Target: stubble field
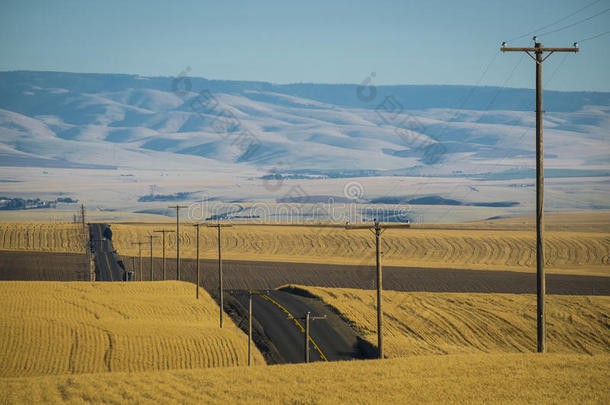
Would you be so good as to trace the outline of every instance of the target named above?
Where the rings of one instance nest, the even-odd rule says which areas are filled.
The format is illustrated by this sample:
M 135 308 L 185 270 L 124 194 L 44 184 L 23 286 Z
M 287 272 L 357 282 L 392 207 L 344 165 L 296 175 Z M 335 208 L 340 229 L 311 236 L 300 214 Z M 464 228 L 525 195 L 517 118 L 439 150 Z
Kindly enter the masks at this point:
M 85 253 L 86 242 L 89 238 L 88 232 L 83 233 L 83 227 L 78 224 L 60 224 L 39 222 L 0 222 L 0 249 L 5 250 L 40 251 L 74 253 Z
M 397 359 L 287 365 L 245 368 L 222 368 L 199 370 L 179 370 L 154 372 L 116 373 L 0 379 L 0 403 L 191 403 L 220 404 L 239 403 L 322 404 L 436 403 L 573 403 L 577 404 L 592 403 L 607 404 L 610 398 L 610 356 L 547 354 L 543 355 L 531 354 L 420 356 Z
M 124 371 L 147 371 L 246 365 L 247 361 L 247 337 L 228 318 L 223 329 L 218 326 L 218 306 L 202 288 L 199 300 L 195 300 L 195 286 L 189 283 L 168 281 L 156 283 L 19 282 L 0 282 L 0 377 L 11 377 Z M 265 364 L 262 356 L 255 348 L 254 353 L 254 364 Z
M 531 272 L 535 269 L 535 239 L 532 218 L 510 218 L 491 221 L 454 224 L 415 224 L 413 229 L 390 229 L 382 235 L 383 264 L 390 266 Z M 223 257 L 228 260 L 357 265 L 370 265 L 374 263 L 374 238 L 368 230 L 347 230 L 340 228 L 283 226 L 279 225 L 263 226 L 251 224 L 225 228 L 222 233 Z M 586 212 L 577 214 L 562 214 L 548 215 L 545 249 L 546 268 L 548 273 L 610 276 L 610 214 L 603 212 Z M 13 250 L 67 252 L 84 253 L 82 230 L 77 224 L 0 223 L 0 250 Z M 131 243 L 145 238 L 153 231 L 159 229 L 175 230 L 175 222 L 130 224 L 120 223 L 112 225 L 114 246 L 122 256 L 137 256 L 137 247 Z M 217 258 L 217 234 L 215 229 L 203 227 L 200 234 L 200 256 L 204 259 Z M 181 227 L 180 241 L 182 258 L 196 258 L 195 232 L 190 223 L 186 222 Z M 170 233 L 167 238 L 166 252 L 169 258 L 176 255 L 176 234 Z M 156 240 L 152 255 L 160 257 L 162 253 L 160 240 Z
M 432 354 L 532 352 L 536 350 L 536 296 L 527 294 L 428 293 L 415 293 L 383 291 L 384 330 L 384 349 L 386 357 L 395 357 Z M 610 296 L 564 296 L 548 295 L 546 301 L 547 323 L 547 346 L 550 353 L 610 354 Z M 376 291 L 370 290 L 310 287 L 297 287 L 317 296 L 334 308 L 370 343 L 377 345 Z
M 398 266 L 484 270 L 501 270 L 529 272 L 535 269 L 536 256 L 535 245 L 535 235 L 532 231 L 496 229 L 389 229 L 382 235 L 382 246 L 384 265 Z M 247 261 L 273 261 L 330 264 L 370 265 L 374 263 L 374 236 L 367 230 L 348 230 L 337 228 L 244 225 L 224 229 L 222 233 L 223 257 L 227 259 Z M 550 231 L 545 234 L 547 272 L 565 274 L 582 274 L 610 276 L 610 267 L 608 261 L 610 254 L 610 233 Z M 159 225 L 138 225 L 116 224 L 112 226 L 115 246 L 122 254 L 137 255 L 137 250 L 130 244 L 136 240 L 142 240 L 155 229 L 159 229 Z M 202 258 L 215 258 L 217 254 L 217 235 L 214 229 L 204 228 L 200 234 L 200 254 Z M 181 257 L 194 258 L 196 254 L 194 229 L 186 224 L 181 227 Z M 176 243 L 175 235 L 169 234 L 166 251 L 171 255 L 175 255 Z M 159 243 L 153 252 L 157 256 L 162 255 Z

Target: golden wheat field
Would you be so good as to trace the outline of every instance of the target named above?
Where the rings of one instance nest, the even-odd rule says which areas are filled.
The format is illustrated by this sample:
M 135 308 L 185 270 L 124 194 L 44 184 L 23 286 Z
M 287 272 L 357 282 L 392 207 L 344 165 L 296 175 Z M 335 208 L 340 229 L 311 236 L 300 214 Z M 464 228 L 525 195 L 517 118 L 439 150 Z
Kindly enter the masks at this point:
M 66 224 L 23 222 L 19 223 L 13 222 L 0 222 L 0 249 L 7 250 L 27 250 L 57 252 L 85 253 L 85 244 L 89 237 L 88 230 L 83 234 L 83 227 L 78 224 Z
M 383 291 L 384 330 L 384 350 L 387 357 L 433 354 L 530 352 L 536 350 L 536 295 L 515 294 L 437 293 L 418 293 Z M 547 319 L 547 348 L 550 353 L 610 354 L 610 296 L 569 296 L 547 295 L 546 305 Z M 320 298 L 340 312 L 360 333 L 370 343 L 377 345 L 376 291 L 367 290 L 312 287 L 299 287 Z
M 535 235 L 532 231 L 513 230 L 454 229 L 389 229 L 382 236 L 383 261 L 385 265 L 414 267 L 525 271 L 535 271 L 536 256 L 535 245 Z M 222 229 L 223 258 L 237 260 L 272 261 L 366 265 L 374 263 L 374 236 L 367 230 L 346 230 L 342 229 L 281 226 L 262 226 L 245 225 Z M 610 275 L 610 233 L 592 232 L 567 232 L 554 231 L 546 233 L 545 252 L 548 273 Z M 122 254 L 137 255 L 137 248 L 130 242 L 142 239 L 160 225 L 141 224 L 137 225 L 117 224 L 112 226 L 114 245 Z M 217 258 L 217 234 L 214 228 L 203 228 L 200 234 L 201 258 Z M 193 228 L 185 224 L 181 229 L 181 257 L 195 258 L 195 236 Z M 167 255 L 175 255 L 176 238 L 174 234 L 168 234 Z M 156 255 L 161 256 L 160 242 L 157 241 Z
M 224 328 L 220 329 L 218 323 L 218 306 L 204 290 L 200 289 L 200 298 L 196 301 L 194 284 L 174 281 L 147 283 L 31 282 L 5 281 L 0 284 L 0 377 L 11 377 L 125 371 L 147 371 L 245 365 L 247 361 L 247 337 L 228 319 Z M 262 355 L 254 348 L 254 363 L 265 364 Z
M 0 403 L 189 403 L 222 404 L 247 403 L 308 404 L 447 403 L 590 403 L 607 404 L 610 399 L 610 357 L 606 355 L 515 354 L 484 355 L 417 356 L 399 359 L 320 363 L 243 368 L 224 368 L 200 370 L 179 370 L 152 372 L 91 374 L 86 375 L 15 378 L 0 378 Z
M 499 220 L 457 224 L 416 224 L 413 229 L 389 229 L 382 236 L 383 261 L 385 265 L 415 267 L 521 271 L 526 272 L 535 271 L 536 252 L 532 218 L 509 218 Z M 273 261 L 365 265 L 374 264 L 374 238 L 368 230 L 347 230 L 340 228 L 313 227 L 240 225 L 222 230 L 223 257 L 227 259 L 255 261 Z M 548 214 L 545 255 L 547 272 L 552 273 L 610 276 L 610 213 Z M 0 223 L 0 250 L 32 250 L 70 252 L 83 252 L 82 231 L 78 225 L 25 223 Z M 136 224 L 118 223 L 112 225 L 114 246 L 122 255 L 137 256 L 137 248 L 132 242 L 142 240 L 154 230 L 162 228 L 175 230 L 175 223 L 142 223 Z M 203 227 L 200 234 L 201 258 L 217 258 L 217 234 L 215 229 Z M 181 228 L 181 257 L 195 259 L 195 230 L 186 221 Z M 175 257 L 176 235 L 169 233 L 167 239 L 167 257 Z M 153 255 L 160 257 L 162 252 L 160 239 L 156 239 Z

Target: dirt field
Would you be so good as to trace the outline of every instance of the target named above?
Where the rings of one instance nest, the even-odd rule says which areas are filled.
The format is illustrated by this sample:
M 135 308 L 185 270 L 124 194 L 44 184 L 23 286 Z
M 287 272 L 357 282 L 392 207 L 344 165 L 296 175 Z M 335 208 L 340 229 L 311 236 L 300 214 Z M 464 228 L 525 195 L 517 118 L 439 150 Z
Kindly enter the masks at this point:
M 366 265 L 358 266 L 310 263 L 293 263 L 223 260 L 223 281 L 226 289 L 273 289 L 286 284 L 297 284 L 329 287 L 375 289 L 375 265 Z M 495 271 L 392 267 L 386 266 L 384 270 L 384 288 L 399 291 L 458 292 L 521 293 L 536 294 L 536 278 L 535 273 Z M 610 295 L 610 277 L 552 274 L 547 274 L 547 292 L 551 294 L 576 295 Z M 200 275 L 201 285 L 213 293 L 218 287 L 218 267 L 217 260 L 201 260 Z M 196 267 L 194 259 L 181 259 L 181 276 L 183 281 L 195 282 Z M 169 279 L 176 279 L 176 270 L 175 257 L 166 260 L 166 274 Z M 162 279 L 162 260 L 157 257 L 154 261 L 154 280 Z M 145 281 L 150 279 L 150 266 L 148 257 L 143 257 L 143 272 Z M 133 269 L 134 263 L 131 257 L 122 257 L 128 269 Z M 135 258 L 135 268 L 139 275 L 138 258 Z
M 409 293 L 385 291 L 383 295 L 384 327 L 384 350 L 387 357 L 430 354 L 487 353 L 508 352 L 527 352 L 536 350 L 536 295 L 494 294 L 423 293 Z M 547 300 L 547 344 L 549 353 L 610 354 L 610 297 L 564 296 L 548 295 Z M 374 291 L 309 287 L 301 287 L 338 310 L 360 333 L 370 343 L 377 345 L 376 324 L 376 295 Z
M 301 404 L 333 404 L 424 403 L 592 403 L 607 404 L 610 399 L 610 357 L 606 355 L 586 356 L 580 355 L 534 354 L 420 356 L 398 359 L 252 367 L 128 373 L 117 373 L 0 379 L 0 403 L 7 403 L 194 403 L 217 404 L 250 403 Z
M 0 282 L 0 349 L 0 377 L 10 377 L 126 371 L 146 371 L 247 365 L 247 338 L 228 318 L 224 329 L 218 327 L 218 305 L 201 289 L 199 301 L 195 299 L 194 285 L 182 282 L 146 283 L 26 282 L 6 282 Z M 258 364 L 265 364 L 261 354 L 254 348 L 254 361 Z
M 46 281 L 87 281 L 89 276 L 87 272 L 87 260 L 85 254 L 65 253 L 54 253 L 30 251 L 10 251 L 0 250 L 0 280 Z
M 273 289 L 286 284 L 296 284 L 329 287 L 375 289 L 375 271 L 373 266 L 356 266 L 298 263 L 223 261 L 223 280 L 226 289 Z M 535 294 L 535 273 L 471 270 L 402 268 L 398 267 L 384 267 L 384 287 L 390 290 L 405 291 L 518 293 Z M 86 257 L 81 254 L 15 251 L 0 251 L 0 280 L 63 281 L 86 281 Z M 610 295 L 610 277 L 547 274 L 547 290 L 549 294 L 578 295 Z M 200 269 L 201 285 L 211 292 L 215 292 L 218 284 L 217 260 L 202 260 Z M 191 259 L 181 260 L 182 281 L 195 282 L 195 261 Z M 166 260 L 166 275 L 168 279 L 176 279 L 175 257 Z M 162 280 L 162 259 L 154 258 L 154 280 Z M 135 268 L 139 275 L 138 259 L 122 256 L 128 270 Z M 150 280 L 149 258 L 143 257 L 144 281 Z

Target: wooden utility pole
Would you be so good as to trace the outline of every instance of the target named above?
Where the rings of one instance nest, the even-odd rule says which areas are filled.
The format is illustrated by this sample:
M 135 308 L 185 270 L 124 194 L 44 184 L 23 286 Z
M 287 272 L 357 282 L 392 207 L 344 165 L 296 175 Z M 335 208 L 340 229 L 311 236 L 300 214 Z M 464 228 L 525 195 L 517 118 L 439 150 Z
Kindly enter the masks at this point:
M 309 311 L 308 311 L 305 317 L 305 333 L 304 352 L 305 362 L 308 363 L 310 362 L 309 350 L 310 322 L 311 321 L 325 319 L 326 319 L 326 315 L 322 316 L 311 316 Z
M 85 247 L 85 251 L 87 263 L 87 269 L 89 281 L 95 281 L 94 272 L 92 271 L 91 258 L 91 236 L 88 230 L 85 219 L 85 211 L 84 204 L 81 204 L 81 218 L 83 238 L 83 242 Z M 76 215 L 74 215 L 75 222 L 76 224 Z
M 198 223 L 193 225 L 196 229 L 196 299 L 200 298 L 199 297 L 199 293 L 200 273 L 200 258 L 199 251 L 200 247 L 199 240 L 199 230 L 200 224 Z
M 251 364 L 251 354 L 252 334 L 252 320 L 253 316 L 252 312 L 253 308 L 252 296 L 253 294 L 251 290 L 249 290 L 249 307 L 248 311 L 249 315 L 248 326 L 248 366 L 252 365 Z
M 134 281 L 136 281 L 136 275 L 137 275 L 135 262 L 135 258 L 136 257 L 132 256 L 132 266 L 134 278 L 133 282 Z
M 147 235 L 147 238 L 149 238 L 150 250 L 150 281 L 154 281 L 153 272 L 154 263 L 153 258 L 153 238 L 157 237 L 152 235 Z
M 84 204 L 81 204 L 81 221 L 83 229 L 83 233 L 85 230 L 85 209 Z
M 506 42 L 502 43 L 501 52 L 525 52 L 535 61 L 536 65 L 536 208 L 537 268 L 537 351 L 543 354 L 546 350 L 545 311 L 544 307 L 545 299 L 544 242 L 544 182 L 543 159 L 543 118 L 542 97 L 542 64 L 550 55 L 556 52 L 573 52 L 575 53 L 579 51 L 578 45 L 575 41 L 572 48 L 544 48 L 541 43 L 537 42 L 537 37 L 533 37 L 534 47 L 506 47 Z M 545 56 L 544 57 L 544 53 L 549 53 Z
M 132 245 L 138 245 L 139 247 L 139 267 L 140 281 L 143 281 L 142 259 L 142 245 L 146 243 L 147 242 L 143 242 L 139 241 L 141 242 L 133 242 Z
M 176 231 L 166 230 L 155 230 L 152 232 L 161 233 L 162 233 L 162 246 L 163 244 L 162 253 L 162 267 L 163 279 L 165 282 L 166 278 L 166 259 L 165 248 L 166 244 L 165 243 L 166 239 L 165 234 L 168 233 L 174 232 Z
M 221 227 L 232 227 L 232 224 L 222 224 L 218 223 L 216 224 L 207 224 L 208 227 L 213 227 L 217 228 L 218 246 L 218 266 L 219 288 L 218 286 L 219 291 L 220 311 L 220 326 L 222 329 L 223 325 L 223 283 L 222 264 L 221 241 Z
M 383 349 L 383 328 L 382 295 L 382 270 L 380 246 L 381 238 L 381 234 L 388 228 L 410 228 L 410 224 L 406 223 L 382 224 L 375 219 L 372 225 L 369 224 L 355 225 L 346 224 L 346 229 L 370 229 L 375 234 L 376 250 L 376 278 L 377 300 L 377 329 L 379 358 L 383 358 L 384 354 Z
M 325 320 L 327 317 L 327 315 L 321 316 L 311 316 L 310 312 L 308 311 L 305 316 L 299 318 L 295 318 L 291 316 L 288 317 L 288 319 L 293 319 L 300 320 L 304 321 L 305 326 L 304 327 L 304 362 L 309 363 L 310 361 L 309 351 L 310 329 L 310 322 L 317 320 Z
M 179 219 L 179 210 L 182 208 L 187 208 L 187 206 L 175 205 L 177 206 L 169 206 L 169 208 L 175 208 L 176 210 L 176 241 L 177 247 L 176 264 L 177 280 L 181 280 L 180 273 L 180 242 Z
M 253 339 L 252 340 L 253 328 L 253 295 L 263 295 L 265 294 L 256 290 L 247 290 L 247 292 L 238 291 L 231 293 L 236 296 L 248 294 L 249 301 L 248 308 L 248 366 L 252 365 L 251 364 L 252 350 L 251 348 Z

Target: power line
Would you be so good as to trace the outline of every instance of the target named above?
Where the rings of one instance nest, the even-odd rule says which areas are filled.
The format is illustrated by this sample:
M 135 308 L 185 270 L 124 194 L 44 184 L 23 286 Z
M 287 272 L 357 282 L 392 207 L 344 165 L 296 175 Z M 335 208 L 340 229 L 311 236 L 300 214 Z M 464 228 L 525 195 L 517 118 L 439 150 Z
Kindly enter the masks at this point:
M 517 37 L 510 39 L 509 42 L 526 37 L 527 37 L 550 27 L 566 20 L 571 17 L 592 6 L 600 2 L 602 0 L 596 0 L 591 3 L 581 8 L 562 18 L 544 26 L 537 29 L 526 34 L 521 35 Z
M 523 54 L 519 59 L 512 69 L 508 76 L 503 82 L 501 86 L 497 88 L 491 99 L 483 111 L 488 112 L 500 94 L 506 87 L 516 71 L 522 62 L 526 54 Z M 411 194 L 415 195 L 418 194 L 422 188 L 426 187 L 429 183 L 423 183 Z M 436 137 L 440 139 L 440 136 L 448 126 L 446 123 L 445 125 Z M 452 191 L 458 188 L 463 182 L 457 184 L 452 190 Z M 397 186 L 395 186 L 389 191 L 392 192 L 395 190 Z M 466 137 L 463 141 L 467 141 L 469 137 Z M 440 171 L 440 168 L 436 172 L 437 175 Z M 456 113 L 454 117 L 458 115 Z M 491 66 L 491 64 L 487 67 Z
M 539 36 L 543 36 L 561 31 L 572 27 L 579 24 L 590 20 L 609 11 L 610 11 L 610 8 L 608 8 L 604 10 L 584 19 L 575 22 L 566 26 L 550 31 L 539 34 Z
M 610 34 L 610 31 L 606 31 L 606 32 L 601 33 L 594 36 L 583 39 L 582 39 L 576 42 L 580 43 L 591 40 L 604 36 Z
M 548 85 L 553 79 L 568 58 L 568 54 L 564 54 L 563 58 L 544 83 L 544 85 Z M 494 173 L 493 169 L 497 168 L 505 162 L 509 157 L 509 152 L 507 152 L 498 162 L 489 169 L 486 177 L 488 177 Z M 507 135 L 507 137 L 512 134 L 513 128 L 517 127 L 524 117 L 529 111 L 523 111 L 518 117 L 515 124 L 511 125 L 510 131 Z M 517 139 L 516 144 L 519 144 L 524 137 L 531 130 L 528 126 L 521 134 Z M 438 218 L 439 222 L 449 214 L 449 213 L 453 211 L 453 206 L 444 211 Z M 473 192 L 469 189 L 466 193 L 462 194 L 458 199 L 463 200 Z M 461 180 L 453 189 L 454 190 L 461 186 L 465 183 L 465 180 Z
M 438 139 L 442 136 L 449 125 L 448 122 L 452 121 L 456 118 L 478 88 L 481 83 L 500 53 L 502 53 L 498 50 L 493 56 L 487 65 L 482 74 L 479 78 L 476 83 L 471 89 L 452 117 L 447 120 L 438 133 L 433 136 Z M 393 186 L 390 190 L 385 193 L 388 195 L 396 190 L 396 188 L 400 186 L 400 182 Z M 416 193 L 423 187 L 426 185 L 421 185 L 416 191 Z M 515 67 L 519 64 L 520 60 Z

